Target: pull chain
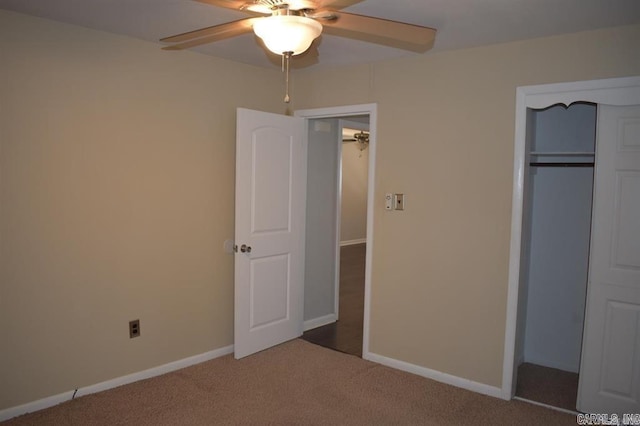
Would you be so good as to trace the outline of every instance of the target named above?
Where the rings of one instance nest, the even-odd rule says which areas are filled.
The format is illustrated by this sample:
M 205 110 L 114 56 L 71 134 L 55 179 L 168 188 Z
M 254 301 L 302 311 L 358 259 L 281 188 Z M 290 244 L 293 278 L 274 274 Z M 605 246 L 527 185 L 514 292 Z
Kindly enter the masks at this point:
M 282 55 L 282 70 L 285 74 L 285 92 L 284 103 L 290 103 L 289 88 L 290 63 L 291 57 L 293 52 L 284 52 Z

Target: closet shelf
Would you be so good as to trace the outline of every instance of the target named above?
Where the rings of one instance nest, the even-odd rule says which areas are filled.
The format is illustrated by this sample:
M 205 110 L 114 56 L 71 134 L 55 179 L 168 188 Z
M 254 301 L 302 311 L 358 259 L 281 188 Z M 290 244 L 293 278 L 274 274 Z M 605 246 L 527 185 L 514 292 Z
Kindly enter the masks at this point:
M 574 168 L 579 167 L 594 167 L 594 162 L 531 162 L 528 164 L 532 167 L 570 167 Z
M 595 156 L 595 152 L 545 152 L 539 151 L 541 152 L 532 151 L 529 155 L 536 156 L 555 156 L 559 157 L 580 156 Z

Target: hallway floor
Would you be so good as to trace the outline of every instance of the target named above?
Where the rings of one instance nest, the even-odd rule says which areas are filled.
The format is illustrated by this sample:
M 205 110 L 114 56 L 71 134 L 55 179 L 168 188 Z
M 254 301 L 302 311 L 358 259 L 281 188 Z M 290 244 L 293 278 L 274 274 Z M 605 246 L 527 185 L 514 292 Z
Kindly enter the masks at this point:
M 518 368 L 516 392 L 516 396 L 533 401 L 540 402 L 551 406 L 565 409 L 575 411 L 576 407 L 578 383 L 578 374 L 528 363 L 523 363 Z
M 339 321 L 305 332 L 302 337 L 306 341 L 339 351 L 362 357 L 364 304 L 364 287 L 365 265 L 366 244 L 359 244 L 341 247 L 340 258 L 340 283 L 339 306 Z

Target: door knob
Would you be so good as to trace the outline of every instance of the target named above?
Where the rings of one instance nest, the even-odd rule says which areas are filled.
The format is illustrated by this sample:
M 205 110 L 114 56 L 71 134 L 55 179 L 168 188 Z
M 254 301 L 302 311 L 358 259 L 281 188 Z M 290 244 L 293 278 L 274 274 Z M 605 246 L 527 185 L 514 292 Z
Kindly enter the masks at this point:
M 242 244 L 240 248 L 240 251 L 243 253 L 251 253 L 252 248 L 251 247 L 244 244 Z

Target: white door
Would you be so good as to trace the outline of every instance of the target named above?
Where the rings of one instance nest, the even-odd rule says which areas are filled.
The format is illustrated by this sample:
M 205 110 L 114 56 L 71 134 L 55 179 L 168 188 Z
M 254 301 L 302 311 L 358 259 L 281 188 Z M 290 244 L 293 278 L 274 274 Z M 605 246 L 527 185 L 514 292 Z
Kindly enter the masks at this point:
M 235 242 L 237 249 L 235 256 L 235 358 L 241 358 L 299 336 L 303 330 L 304 227 L 305 223 L 306 154 L 303 119 L 238 108 L 237 113 L 235 231 Z
M 624 107 L 599 106 L 596 168 L 594 179 L 594 198 L 587 304 L 577 409 L 589 413 L 640 413 L 640 106 Z

